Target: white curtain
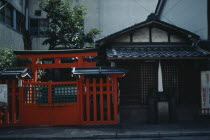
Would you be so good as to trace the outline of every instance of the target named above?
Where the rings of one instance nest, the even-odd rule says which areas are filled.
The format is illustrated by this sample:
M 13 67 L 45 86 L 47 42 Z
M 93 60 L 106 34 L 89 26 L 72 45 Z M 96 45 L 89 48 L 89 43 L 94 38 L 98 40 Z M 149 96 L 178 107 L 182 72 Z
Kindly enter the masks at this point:
M 163 92 L 163 81 L 162 74 L 161 63 L 159 60 L 158 73 L 158 92 Z

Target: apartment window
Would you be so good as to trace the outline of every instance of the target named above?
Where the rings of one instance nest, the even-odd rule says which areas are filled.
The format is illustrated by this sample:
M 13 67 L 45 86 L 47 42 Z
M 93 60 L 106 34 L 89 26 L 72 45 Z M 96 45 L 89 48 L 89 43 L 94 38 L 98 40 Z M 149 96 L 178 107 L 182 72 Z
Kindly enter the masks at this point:
M 5 23 L 10 26 L 13 27 L 13 8 L 9 5 L 8 4 L 5 8 Z
M 47 30 L 48 32 L 49 27 L 49 23 L 47 19 L 31 19 L 30 22 L 30 30 L 32 35 L 36 35 L 41 36 L 46 35 Z
M 15 9 L 16 13 L 16 21 L 12 21 L 14 20 L 13 17 L 13 15 L 14 17 L 13 12 L 15 8 L 10 4 L 5 5 L 7 3 L 3 0 L 0 0 L 0 7 L 3 7 L 1 6 L 6 5 L 1 9 L 0 10 L 0 22 L 2 22 L 10 26 L 11 27 L 13 27 L 13 23 L 16 23 L 16 30 L 19 32 L 21 32 L 21 25 L 22 23 L 25 24 L 24 20 L 25 16 L 18 11 L 16 10 Z
M 24 24 L 25 25 L 24 15 L 17 11 L 16 12 L 16 30 L 19 32 L 21 32 L 21 24 Z
M 0 10 L 0 21 L 12 27 L 13 27 L 13 7 L 9 4 L 5 5 L 5 2 L 1 0 L 0 3 L 0 7 L 5 6 L 1 9 Z
M 30 22 L 30 31 L 32 35 L 38 35 L 38 20 L 36 19 L 31 19 Z
M 3 22 L 4 22 L 5 8 L 1 8 L 3 9 L 0 9 L 0 21 Z M 2 1 L 0 1 L 0 7 L 2 7 L 5 3 Z

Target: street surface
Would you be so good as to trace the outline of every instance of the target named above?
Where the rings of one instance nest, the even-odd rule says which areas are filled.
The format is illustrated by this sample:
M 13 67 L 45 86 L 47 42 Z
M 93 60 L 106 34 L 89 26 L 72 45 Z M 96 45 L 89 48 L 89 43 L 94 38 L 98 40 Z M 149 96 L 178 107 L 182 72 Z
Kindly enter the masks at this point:
M 172 137 L 156 138 L 127 138 L 123 139 L 125 138 L 121 139 L 123 138 L 115 139 L 76 139 L 79 140 L 210 140 L 210 136 L 190 136 L 188 137 Z M 67 140 L 67 139 L 38 139 L 41 140 Z M 22 140 L 20 139 L 4 139 L 7 140 Z M 36 140 L 34 139 L 23 139 L 26 140 Z M 68 140 L 71 140 L 69 138 Z
M 210 136 L 195 136 L 193 137 L 171 137 L 157 138 L 129 138 L 121 139 L 123 138 L 115 139 L 93 139 L 96 140 L 210 140 Z M 78 139 L 80 140 L 84 140 L 85 139 Z M 58 140 L 62 140 L 60 139 L 55 139 Z M 85 140 L 90 140 L 91 139 L 87 139 Z M 55 140 L 54 138 L 53 140 Z

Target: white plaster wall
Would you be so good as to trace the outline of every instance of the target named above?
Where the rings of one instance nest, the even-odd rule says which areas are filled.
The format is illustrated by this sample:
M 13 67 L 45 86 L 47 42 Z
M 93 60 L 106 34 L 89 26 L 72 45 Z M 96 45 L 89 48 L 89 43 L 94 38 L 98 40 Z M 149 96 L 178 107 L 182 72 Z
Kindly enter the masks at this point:
M 115 40 L 114 42 L 130 42 L 130 34 L 126 34 L 126 35 L 120 37 Z
M 29 16 L 32 18 L 46 18 L 46 12 L 42 11 L 41 16 L 35 16 L 35 10 L 40 10 L 39 4 L 38 0 L 29 0 Z M 73 5 L 78 4 L 76 3 L 81 3 L 81 0 L 69 0 L 69 2 Z M 66 0 L 62 0 L 64 1 Z
M 25 10 L 25 0 L 8 0 L 9 3 L 14 6 L 17 10 L 23 14 L 25 13 L 24 8 Z M 21 3 L 21 1 L 22 1 L 22 2 Z
M 42 10 L 41 16 L 35 16 L 35 10 L 40 10 L 38 1 L 36 0 L 29 0 L 29 14 L 30 18 L 46 18 L 46 12 L 43 12 Z
M 85 21 L 85 29 L 86 31 L 92 28 L 97 28 L 102 31 L 101 35 L 96 38 L 99 39 L 113 33 L 141 22 L 145 20 L 150 13 L 154 12 L 157 4 L 158 0 L 82 0 L 82 4 L 86 7 L 87 11 L 87 15 Z
M 157 28 L 152 28 L 152 42 L 168 42 L 168 37 L 167 32 L 164 31 Z
M 161 20 L 162 20 L 175 25 L 179 27 L 183 28 L 192 32 L 199 35 L 201 38 L 202 39 L 208 39 L 208 33 L 207 10 L 207 0 L 167 0 L 161 16 Z
M 24 46 L 23 42 L 22 35 L 15 31 L 9 27 L 5 25 L 0 23 L 0 48 L 12 48 L 14 50 L 24 50 Z
M 145 28 L 138 30 L 135 32 L 134 31 L 133 38 L 133 42 L 149 42 L 150 41 L 149 38 L 149 28 Z
M 87 31 L 93 28 L 96 28 L 102 31 L 101 34 L 95 39 L 99 39 L 113 33 L 141 22 L 145 20 L 150 13 L 154 12 L 157 4 L 158 0 L 70 0 L 70 1 L 73 5 L 77 3 L 81 3 L 86 9 L 87 14 L 84 21 L 85 25 L 85 31 Z M 42 12 L 42 16 L 35 16 L 34 14 L 35 10 L 39 10 L 39 7 L 36 0 L 30 0 L 29 3 L 29 16 L 32 18 L 44 18 L 46 17 L 46 13 Z M 38 38 L 34 38 L 32 42 L 32 48 L 35 49 L 48 49 L 48 47 L 42 47 L 41 42 L 45 39 L 40 37 Z

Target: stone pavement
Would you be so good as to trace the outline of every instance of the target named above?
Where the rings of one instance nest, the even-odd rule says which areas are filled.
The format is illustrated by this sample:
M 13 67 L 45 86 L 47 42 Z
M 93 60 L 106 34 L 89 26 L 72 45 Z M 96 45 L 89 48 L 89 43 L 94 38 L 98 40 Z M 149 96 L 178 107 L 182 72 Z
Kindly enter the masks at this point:
M 129 124 L 107 125 L 99 125 L 77 126 L 65 126 L 49 127 L 45 126 L 33 127 L 5 127 L 0 128 L 0 139 L 57 139 L 103 139 L 126 138 L 153 138 L 170 137 L 193 136 L 210 136 L 210 121 L 187 121 L 171 124 Z

